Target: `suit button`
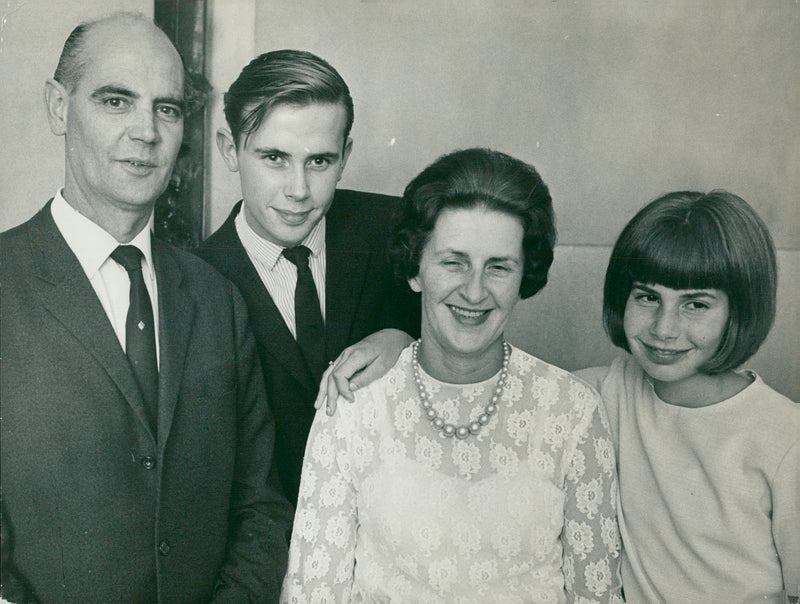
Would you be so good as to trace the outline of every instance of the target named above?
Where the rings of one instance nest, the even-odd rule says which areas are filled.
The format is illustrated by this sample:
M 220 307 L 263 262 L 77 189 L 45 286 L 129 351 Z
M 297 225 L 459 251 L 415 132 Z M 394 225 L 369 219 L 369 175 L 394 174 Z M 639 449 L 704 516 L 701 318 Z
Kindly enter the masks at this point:
M 165 556 L 170 552 L 171 548 L 171 547 L 168 542 L 165 540 L 159 544 L 158 548 L 160 553 Z
M 147 470 L 153 469 L 156 465 L 156 459 L 150 456 L 146 456 L 141 459 L 141 465 Z

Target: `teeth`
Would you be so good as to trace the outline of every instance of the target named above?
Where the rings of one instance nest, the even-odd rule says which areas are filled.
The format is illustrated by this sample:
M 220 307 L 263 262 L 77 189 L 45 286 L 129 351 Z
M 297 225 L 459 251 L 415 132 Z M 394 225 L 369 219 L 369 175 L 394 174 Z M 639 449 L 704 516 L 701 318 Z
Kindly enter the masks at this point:
M 477 318 L 489 311 L 472 311 L 458 307 L 452 306 L 450 307 L 455 313 L 468 318 Z
M 667 350 L 654 347 L 650 346 L 651 350 L 652 350 L 658 354 L 665 355 L 676 355 L 682 352 L 683 351 L 675 350 Z

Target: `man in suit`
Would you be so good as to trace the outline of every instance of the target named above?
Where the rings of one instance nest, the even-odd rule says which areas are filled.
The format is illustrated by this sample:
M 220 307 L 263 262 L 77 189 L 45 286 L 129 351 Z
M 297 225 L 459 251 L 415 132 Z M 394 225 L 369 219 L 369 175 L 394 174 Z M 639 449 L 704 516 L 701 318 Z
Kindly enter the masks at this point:
M 183 137 L 183 70 L 180 57 L 166 36 L 142 16 L 125 14 L 78 26 L 67 39 L 55 75 L 44 88 L 51 131 L 66 138 L 65 185 L 32 219 L 2 235 L 2 415 L 3 597 L 11 601 L 104 602 L 276 602 L 285 566 L 291 510 L 271 472 L 274 429 L 243 300 L 235 287 L 200 259 L 150 237 L 154 202 L 166 186 Z
M 323 369 L 347 347 L 382 328 L 398 328 L 410 333 L 419 333 L 419 304 L 405 284 L 395 280 L 386 253 L 397 198 L 336 189 L 353 147 L 349 134 L 353 119 L 353 104 L 347 85 L 329 63 L 306 51 L 283 50 L 262 54 L 245 67 L 223 98 L 228 126 L 217 133 L 218 148 L 229 170 L 239 173 L 243 200 L 236 204 L 226 222 L 197 251 L 241 289 L 252 319 L 268 393 L 276 423 L 276 459 L 283 488 L 291 502 L 296 502 L 306 441 L 314 414 L 314 402 Z M 410 338 L 400 330 L 385 330 L 373 337 L 406 343 Z M 297 263 L 298 249 L 304 258 Z

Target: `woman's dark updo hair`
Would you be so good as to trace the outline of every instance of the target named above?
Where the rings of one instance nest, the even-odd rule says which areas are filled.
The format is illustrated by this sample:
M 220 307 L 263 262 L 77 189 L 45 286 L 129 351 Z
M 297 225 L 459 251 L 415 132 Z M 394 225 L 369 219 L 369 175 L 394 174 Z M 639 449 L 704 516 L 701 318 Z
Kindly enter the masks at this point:
M 408 184 L 403 195 L 401 218 L 394 232 L 392 250 L 396 270 L 401 279 L 408 280 L 417 276 L 421 254 L 430 237 L 442 210 L 480 208 L 501 212 L 518 218 L 523 226 L 523 244 L 524 267 L 519 296 L 524 299 L 531 297 L 544 287 L 553 258 L 553 250 L 556 239 L 555 219 L 549 190 L 533 166 L 500 152 L 484 148 L 471 148 L 450 153 L 441 157 L 425 169 Z

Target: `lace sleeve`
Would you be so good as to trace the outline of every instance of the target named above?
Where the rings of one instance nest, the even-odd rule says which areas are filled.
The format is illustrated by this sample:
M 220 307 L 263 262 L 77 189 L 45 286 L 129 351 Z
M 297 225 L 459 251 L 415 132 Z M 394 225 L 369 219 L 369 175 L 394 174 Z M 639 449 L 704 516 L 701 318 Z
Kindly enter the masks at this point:
M 283 584 L 281 603 L 327 602 L 349 602 L 353 580 L 357 519 L 356 495 L 352 480 L 350 456 L 347 445 L 348 439 L 345 427 L 357 421 L 352 415 L 354 405 L 340 404 L 335 417 L 327 417 L 324 408 L 316 413 L 307 444 L 289 554 L 288 572 Z
M 616 517 L 617 487 L 615 454 L 608 423 L 598 396 L 593 394 L 587 401 L 587 412 L 592 413 L 579 432 L 577 446 L 570 461 L 565 487 L 566 499 L 564 504 L 563 565 L 566 591 L 570 602 L 584 603 L 595 602 L 622 602 L 620 591 L 620 537 Z

